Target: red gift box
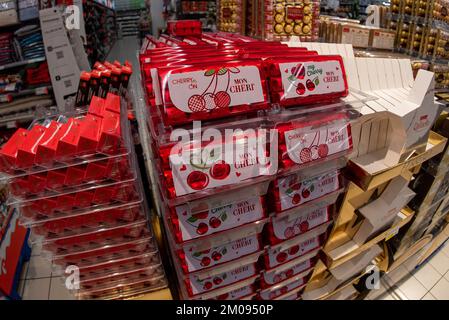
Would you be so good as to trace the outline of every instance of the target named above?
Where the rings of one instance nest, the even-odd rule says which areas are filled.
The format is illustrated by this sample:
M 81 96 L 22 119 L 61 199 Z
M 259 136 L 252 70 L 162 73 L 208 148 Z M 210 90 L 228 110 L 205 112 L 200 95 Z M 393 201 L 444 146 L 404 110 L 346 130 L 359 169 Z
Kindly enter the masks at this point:
M 38 125 L 34 125 L 32 129 L 28 133 L 26 139 L 18 146 L 16 159 L 16 163 L 18 167 L 23 168 L 30 167 L 34 164 L 35 160 L 37 146 L 40 141 L 44 135 L 45 131 L 45 127 Z
M 188 292 L 189 296 L 193 296 L 225 287 L 252 277 L 258 273 L 258 269 L 257 264 L 248 264 L 250 265 L 241 266 L 232 270 L 225 272 L 209 277 L 203 279 L 196 275 L 190 275 L 185 281 L 186 288 Z
M 243 287 L 224 293 L 210 299 L 211 300 L 243 300 L 248 298 L 254 295 L 257 290 L 257 286 L 253 284 L 254 285 L 246 285 L 246 283 Z
M 44 191 L 47 185 L 47 174 L 48 173 L 44 172 L 43 173 L 39 173 L 30 175 L 28 176 L 29 188 L 29 192 L 35 194 L 36 194 L 40 193 Z
M 74 206 L 80 208 L 85 208 L 89 206 L 93 203 L 94 195 L 94 191 L 80 191 L 75 194 L 75 199 Z
M 257 252 L 263 248 L 262 240 L 260 235 L 252 235 L 241 239 L 204 250 L 198 250 L 194 244 L 191 246 L 187 246 L 177 252 L 179 258 L 181 263 L 181 267 L 184 273 L 189 273 L 205 269 L 212 268 L 225 263 L 244 257 Z
M 55 160 L 55 157 L 59 141 L 64 135 L 66 135 L 70 128 L 70 124 L 68 123 L 62 124 L 53 122 L 46 130 L 45 137 L 41 139 L 41 141 L 37 147 L 36 156 L 36 163 L 41 164 L 47 163 Z
M 16 196 L 23 196 L 30 192 L 30 183 L 27 177 L 19 177 L 13 179 L 10 184 L 10 189 L 12 194 Z
M 3 146 L 0 150 L 0 165 L 1 171 L 5 172 L 9 172 L 11 169 L 16 167 L 17 153 L 19 147 L 23 144 L 27 137 L 29 132 L 25 129 L 19 128 Z
M 315 264 L 316 258 L 311 258 L 313 259 L 308 259 L 304 261 L 301 261 L 295 264 L 286 269 L 280 270 L 276 267 L 273 271 L 267 272 L 263 272 L 261 276 L 260 283 L 261 288 L 264 289 L 272 286 L 277 285 L 282 282 L 286 282 L 287 280 L 297 276 L 306 272 L 311 272 Z M 301 258 L 297 259 L 301 260 Z
M 107 177 L 106 171 L 107 167 L 108 160 L 104 160 L 106 161 L 97 161 L 88 163 L 86 168 L 85 175 L 85 179 L 87 182 L 94 181 L 102 180 L 103 178 Z
M 192 213 L 189 205 L 182 205 L 174 208 L 170 208 L 171 214 L 171 221 L 173 225 L 175 238 L 178 243 L 194 239 L 230 229 L 265 218 L 266 217 L 265 202 L 263 197 L 252 198 L 209 210 Z
M 100 140 L 100 136 L 101 118 L 90 114 L 87 114 L 80 126 L 80 132 L 78 146 L 78 154 L 91 154 L 95 152 L 98 146 L 99 140 Z
M 57 143 L 56 156 L 58 159 L 62 159 L 75 156 L 77 153 L 81 126 L 82 120 L 71 118 L 69 118 L 67 123 L 62 126 L 67 126 L 67 130 L 64 135 L 62 135 Z
M 86 166 L 84 165 L 79 165 L 77 166 L 73 166 L 69 167 L 66 169 L 66 173 L 64 183 L 67 186 L 74 186 L 79 185 L 84 181 L 85 177 Z
M 104 107 L 105 103 L 105 99 L 101 98 L 97 96 L 93 96 L 90 104 L 88 110 L 88 114 L 90 114 L 99 117 L 103 117 Z
M 309 231 L 331 220 L 331 206 L 312 210 L 307 210 L 299 212 L 286 217 L 281 217 L 279 218 L 273 217 L 267 227 L 267 240 L 272 246 Z
M 269 59 L 265 62 L 270 64 L 269 84 L 271 97 L 271 101 L 284 106 L 288 106 L 332 101 L 348 95 L 348 87 L 345 70 L 341 56 L 320 56 L 306 55 L 302 57 L 285 57 Z
M 261 60 L 244 60 L 239 62 L 207 63 L 202 66 L 196 65 L 181 68 L 172 67 L 158 68 L 158 76 L 160 80 L 161 94 L 160 100 L 163 106 L 163 120 L 166 125 L 178 125 L 191 122 L 193 120 L 208 120 L 227 117 L 233 115 L 253 113 L 259 110 L 263 110 L 269 107 L 262 64 Z
M 285 248 L 282 246 L 277 246 L 273 248 L 269 248 L 264 256 L 265 268 L 266 270 L 270 270 L 278 266 L 286 263 L 294 259 L 304 255 L 319 248 L 323 242 L 326 234 L 324 233 L 317 236 L 313 235 L 306 239 L 302 239 L 297 242 L 293 242 Z
M 279 213 L 317 199 L 322 197 L 327 194 L 337 191 L 341 188 L 340 174 L 340 170 L 333 170 L 318 176 L 302 180 L 301 180 L 300 175 L 295 173 L 284 177 L 277 178 L 271 186 L 269 194 L 272 198 L 270 202 L 274 211 Z
M 108 93 L 106 97 L 106 98 L 104 106 L 104 110 L 120 114 L 120 98 L 119 96 L 114 94 Z
M 343 156 L 351 151 L 353 146 L 350 123 L 348 117 L 343 113 L 327 115 L 320 114 L 315 117 L 308 116 L 303 119 L 285 123 L 277 124 L 275 127 L 278 133 L 279 157 L 279 163 L 284 168 L 288 168 L 313 162 L 322 161 L 331 157 Z
M 106 110 L 103 113 L 103 121 L 101 122 L 100 133 L 100 138 L 98 146 L 98 150 L 108 153 L 115 153 L 120 146 L 121 142 L 121 134 L 120 115 Z
M 263 290 L 258 294 L 257 299 L 264 300 L 269 300 L 278 299 L 285 296 L 289 296 L 289 292 L 295 291 L 295 292 L 300 288 L 304 287 L 307 283 L 307 278 L 301 278 L 285 285 L 278 287 L 278 286 L 268 289 Z

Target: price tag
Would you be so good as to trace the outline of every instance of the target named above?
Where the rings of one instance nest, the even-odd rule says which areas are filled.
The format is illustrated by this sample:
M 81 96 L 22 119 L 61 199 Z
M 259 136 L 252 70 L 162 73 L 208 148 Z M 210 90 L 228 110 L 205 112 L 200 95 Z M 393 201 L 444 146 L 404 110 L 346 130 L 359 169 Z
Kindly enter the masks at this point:
M 388 231 L 388 232 L 385 238 L 385 241 L 387 241 L 394 237 L 394 236 L 398 234 L 399 230 L 399 227 L 396 227 L 392 229 Z

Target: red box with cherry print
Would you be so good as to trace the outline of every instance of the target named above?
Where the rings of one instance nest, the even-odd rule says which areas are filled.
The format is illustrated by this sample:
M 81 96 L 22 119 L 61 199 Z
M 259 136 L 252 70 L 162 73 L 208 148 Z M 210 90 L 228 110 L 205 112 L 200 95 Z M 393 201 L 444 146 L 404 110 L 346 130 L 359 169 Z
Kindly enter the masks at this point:
M 340 112 L 328 114 L 323 112 L 305 115 L 287 114 L 292 120 L 275 124 L 275 128 L 278 132 L 279 160 L 279 166 L 284 169 L 310 164 L 332 158 L 341 157 L 348 154 L 352 151 L 353 145 L 350 122 L 345 112 Z
M 210 300 L 248 300 L 255 296 L 258 286 L 254 284 L 248 285 L 245 282 L 243 286 L 221 294 L 215 297 L 210 298 Z
M 171 221 L 176 242 L 180 243 L 221 232 L 266 218 L 265 198 L 256 196 L 248 199 L 228 204 L 218 207 L 195 212 L 192 212 L 191 206 L 187 204 L 182 205 L 169 209 L 171 214 Z
M 331 222 L 329 222 L 315 229 L 286 241 L 278 245 L 270 246 L 266 251 L 264 258 L 265 270 L 270 271 L 279 266 L 289 262 L 292 260 L 307 254 L 321 247 L 327 235 L 327 229 Z
M 233 284 L 253 277 L 258 274 L 259 268 L 256 263 L 252 263 L 252 264 L 240 266 L 234 269 L 209 277 L 203 278 L 196 275 L 192 275 L 185 279 L 185 283 L 186 289 L 188 293 L 191 297 L 222 288 L 229 286 Z
M 294 260 L 292 263 L 297 260 L 300 261 L 292 265 L 287 268 L 282 267 L 278 267 L 268 272 L 262 272 L 260 280 L 260 287 L 263 289 L 278 285 L 287 282 L 294 277 L 303 277 L 312 271 L 317 259 L 316 257 L 304 260 L 301 256 L 300 258 Z
M 256 299 L 259 300 L 281 300 L 285 297 L 288 297 L 301 290 L 306 286 L 308 280 L 307 276 L 303 278 L 295 279 L 289 283 L 268 288 L 261 291 L 257 294 Z
M 333 101 L 348 95 L 348 87 L 345 70 L 341 56 L 305 55 L 301 57 L 280 57 L 268 59 L 264 62 L 269 64 L 269 75 L 268 73 L 271 101 L 274 103 L 278 103 L 283 106 L 290 106 Z
M 200 20 L 173 20 L 167 22 L 167 30 L 168 34 L 175 36 L 197 36 L 201 35 L 202 31 L 202 24 Z
M 186 274 L 195 272 L 204 274 L 210 271 L 215 271 L 219 269 L 225 270 L 231 268 L 236 264 L 239 265 L 243 259 L 254 262 L 257 261 L 263 249 L 263 244 L 261 234 L 252 234 L 232 241 L 214 245 L 208 248 L 200 247 L 201 242 L 198 243 L 184 246 L 176 252 L 179 260 L 182 271 Z
M 232 185 L 236 186 L 251 181 L 256 184 L 256 179 L 268 179 L 276 173 L 277 167 L 269 160 L 265 132 L 254 131 L 251 135 L 241 134 L 236 134 L 229 138 L 227 136 L 220 138 L 223 140 L 207 143 L 197 143 L 191 140 L 184 144 L 161 146 L 159 150 L 161 167 L 163 177 L 161 182 L 163 190 L 167 192 L 166 196 L 170 199 L 210 189 Z
M 326 195 L 339 190 L 342 186 L 342 179 L 340 170 L 333 170 L 320 175 L 302 180 L 300 174 L 296 173 L 281 177 L 275 179 L 270 188 L 269 194 L 272 198 L 270 204 L 275 212 L 279 213 L 299 206 L 322 197 Z
M 179 125 L 191 122 L 193 120 L 208 120 L 222 118 L 240 114 L 253 113 L 259 110 L 265 110 L 269 108 L 268 95 L 266 88 L 265 77 L 261 61 L 256 59 L 252 60 L 248 59 L 236 62 L 216 62 L 206 63 L 202 66 L 196 65 L 181 67 L 158 68 L 158 76 L 160 84 L 161 101 L 163 108 L 163 120 L 166 125 Z
M 291 214 L 287 216 L 276 217 L 272 217 L 270 222 L 266 225 L 266 242 L 272 245 L 275 245 L 312 230 L 328 222 L 332 219 L 332 206 L 325 206 L 327 207 L 309 210 L 301 210 L 295 214 Z

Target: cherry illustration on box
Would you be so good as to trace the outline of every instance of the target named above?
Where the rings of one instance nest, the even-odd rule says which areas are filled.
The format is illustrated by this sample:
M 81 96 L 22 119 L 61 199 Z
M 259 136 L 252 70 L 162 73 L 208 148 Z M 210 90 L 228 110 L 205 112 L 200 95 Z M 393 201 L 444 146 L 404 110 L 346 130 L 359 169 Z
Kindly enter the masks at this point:
M 262 300 L 272 300 L 286 294 L 291 291 L 295 289 L 299 288 L 305 284 L 305 280 L 306 279 L 302 278 L 297 280 L 283 286 L 279 288 L 273 289 L 269 289 L 263 290 L 259 293 L 258 298 Z
M 306 271 L 311 269 L 315 264 L 314 259 L 308 259 L 297 264 L 285 270 L 279 271 L 275 269 L 273 271 L 267 272 L 262 273 L 260 285 L 261 285 L 261 288 L 266 288 L 277 284 L 295 276 Z
M 259 235 L 252 235 L 226 244 L 203 250 L 197 250 L 194 245 L 189 247 L 184 247 L 178 254 L 181 261 L 181 266 L 184 272 L 188 273 L 216 266 L 248 255 L 256 252 L 262 249 L 262 242 Z
M 174 226 L 176 241 L 181 242 L 193 239 L 223 231 L 262 219 L 266 215 L 263 197 L 254 197 L 249 199 L 220 207 L 200 212 L 192 213 L 188 205 L 182 205 L 175 208 L 176 214 L 172 214 L 172 222 Z
M 328 207 L 321 208 L 311 211 L 306 211 L 296 214 L 292 217 L 272 218 L 272 221 L 268 224 L 267 228 L 268 240 L 270 244 L 274 245 L 299 235 L 304 233 L 331 220 L 330 212 L 331 214 L 331 206 Z
M 255 275 L 258 271 L 257 264 L 249 264 L 251 265 L 241 266 L 232 270 L 206 278 L 201 278 L 198 276 L 193 275 L 189 276 L 189 278 L 185 280 L 186 285 L 189 295 L 192 296 L 214 290 L 249 278 Z

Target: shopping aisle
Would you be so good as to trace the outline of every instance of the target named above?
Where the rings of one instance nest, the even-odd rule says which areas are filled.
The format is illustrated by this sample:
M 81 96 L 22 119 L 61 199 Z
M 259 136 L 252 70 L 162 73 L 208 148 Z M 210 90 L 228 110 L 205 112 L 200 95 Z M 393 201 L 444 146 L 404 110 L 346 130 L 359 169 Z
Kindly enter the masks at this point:
M 66 288 L 64 284 L 65 279 L 61 272 L 57 272 L 51 268 L 51 263 L 42 255 L 39 247 L 33 246 L 31 260 L 25 264 L 21 276 L 21 282 L 19 288 L 19 292 L 22 296 L 24 300 L 73 300 L 74 298 Z M 137 68 L 138 64 L 137 53 L 139 46 L 137 37 L 127 37 L 117 41 L 108 58 L 109 61 L 117 60 L 122 61 L 129 60 Z M 134 88 L 138 81 L 138 76 L 135 72 L 131 80 Z

